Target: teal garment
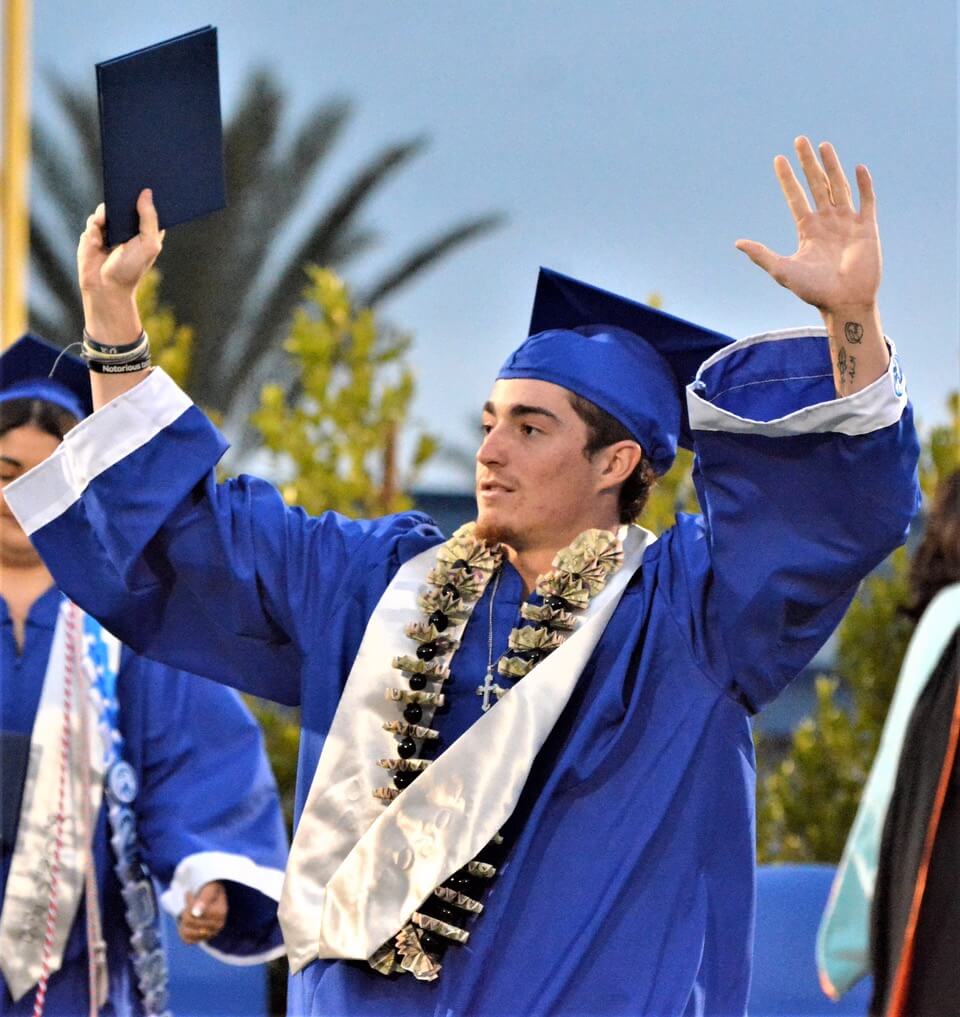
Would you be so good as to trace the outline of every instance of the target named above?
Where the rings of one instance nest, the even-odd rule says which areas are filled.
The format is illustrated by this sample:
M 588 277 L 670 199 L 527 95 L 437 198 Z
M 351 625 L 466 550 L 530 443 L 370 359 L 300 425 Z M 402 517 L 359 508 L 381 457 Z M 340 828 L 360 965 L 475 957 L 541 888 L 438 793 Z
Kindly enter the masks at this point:
M 880 745 L 840 862 L 818 933 L 816 950 L 821 986 L 832 998 L 839 998 L 870 971 L 870 912 L 876 879 L 882 834 L 897 775 L 904 738 L 915 706 L 930 676 L 960 622 L 960 582 L 944 588 L 931 602 L 916 628 L 907 650 L 881 738 Z

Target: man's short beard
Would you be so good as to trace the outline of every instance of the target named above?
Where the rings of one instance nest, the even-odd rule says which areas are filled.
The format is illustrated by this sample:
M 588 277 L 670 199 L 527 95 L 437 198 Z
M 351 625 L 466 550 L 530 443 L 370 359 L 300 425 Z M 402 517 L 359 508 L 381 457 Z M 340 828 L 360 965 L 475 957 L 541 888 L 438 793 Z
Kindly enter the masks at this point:
M 491 544 L 503 544 L 516 549 L 517 539 L 517 532 L 507 524 L 488 522 L 478 520 L 474 534 L 480 539 Z

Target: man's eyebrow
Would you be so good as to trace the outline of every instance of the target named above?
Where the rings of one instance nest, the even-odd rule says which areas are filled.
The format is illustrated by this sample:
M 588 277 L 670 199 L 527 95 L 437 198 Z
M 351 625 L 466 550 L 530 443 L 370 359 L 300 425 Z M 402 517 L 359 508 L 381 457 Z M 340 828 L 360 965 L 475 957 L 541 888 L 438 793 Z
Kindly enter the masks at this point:
M 508 415 L 512 418 L 516 419 L 531 415 L 539 415 L 547 417 L 559 423 L 560 419 L 557 415 L 545 407 L 523 404 L 514 404 L 509 408 Z M 488 401 L 484 404 L 483 412 L 492 416 L 497 416 L 494 404 Z
M 23 467 L 23 463 L 9 456 L 4 455 L 0 455 L 0 462 L 22 470 Z
M 510 417 L 517 418 L 532 415 L 540 415 L 545 416 L 559 423 L 560 419 L 556 414 L 544 407 L 535 406 L 523 404 L 516 404 L 510 408 Z

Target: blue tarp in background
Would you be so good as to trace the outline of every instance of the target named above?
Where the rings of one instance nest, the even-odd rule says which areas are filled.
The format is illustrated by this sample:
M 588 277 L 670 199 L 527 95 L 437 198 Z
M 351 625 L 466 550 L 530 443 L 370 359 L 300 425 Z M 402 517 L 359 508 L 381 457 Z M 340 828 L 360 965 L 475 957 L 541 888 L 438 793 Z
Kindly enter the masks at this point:
M 170 976 L 170 1009 L 175 1017 L 264 1017 L 268 1014 L 267 999 L 267 970 L 265 964 L 238 966 L 221 963 L 198 948 L 185 945 L 179 938 L 173 920 L 166 915 L 164 932 L 167 945 Z
M 834 874 L 833 866 L 799 865 L 763 866 L 758 869 L 757 912 L 753 978 L 748 1012 L 751 1017 L 845 1017 L 866 1015 L 870 996 L 869 979 L 862 982 L 836 1004 L 828 999 L 819 988 L 815 960 L 816 933 Z

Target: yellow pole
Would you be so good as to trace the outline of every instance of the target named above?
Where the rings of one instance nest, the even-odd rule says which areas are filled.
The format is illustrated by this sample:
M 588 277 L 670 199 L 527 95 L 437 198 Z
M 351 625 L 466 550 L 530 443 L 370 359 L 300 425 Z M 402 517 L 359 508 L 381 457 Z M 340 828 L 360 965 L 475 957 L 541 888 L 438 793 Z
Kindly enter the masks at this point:
M 0 181 L 0 217 L 2 240 L 0 255 L 0 329 L 0 347 L 5 347 L 17 339 L 27 328 L 26 290 L 29 249 L 29 209 L 28 190 L 30 151 L 29 85 L 30 74 L 29 57 L 30 0 L 4 0 L 3 85 L 4 100 L 2 177 Z

